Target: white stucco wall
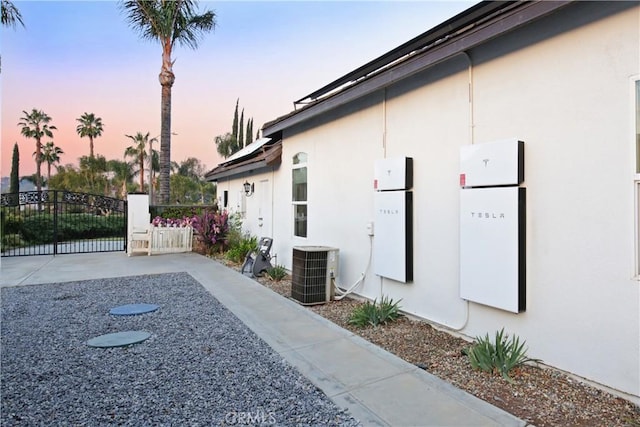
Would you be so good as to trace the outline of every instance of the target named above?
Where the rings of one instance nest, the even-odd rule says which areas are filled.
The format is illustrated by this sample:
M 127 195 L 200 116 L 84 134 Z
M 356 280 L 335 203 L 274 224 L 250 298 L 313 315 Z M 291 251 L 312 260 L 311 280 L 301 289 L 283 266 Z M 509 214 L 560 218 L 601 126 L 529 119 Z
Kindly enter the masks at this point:
M 628 8 L 609 16 L 600 16 L 604 5 L 583 2 L 469 52 L 473 73 L 469 73 L 467 56 L 462 55 L 315 120 L 284 131 L 281 167 L 268 177 L 273 181 L 273 252 L 278 253 L 278 263 L 291 269 L 291 248 L 297 245 L 326 245 L 340 248 L 339 283 L 348 287 L 367 269 L 371 241 L 364 226 L 373 219 L 373 161 L 386 157 L 405 156 L 414 158 L 414 282 L 403 284 L 375 276 L 370 268 L 358 293 L 373 299 L 383 294 L 402 301 L 403 310 L 474 337 L 503 328 L 527 341 L 530 357 L 541 358 L 545 363 L 622 391 L 637 400 L 640 395 L 640 283 L 636 277 L 634 171 L 634 152 L 632 78 L 640 75 L 639 33 L 640 7 Z M 511 136 L 525 141 L 525 183 L 527 190 L 527 310 L 516 314 L 461 300 L 459 296 L 459 152 L 462 145 L 500 140 Z M 291 202 L 291 159 L 298 151 L 308 153 L 308 238 L 293 237 L 293 210 Z M 247 200 L 247 227 L 253 230 L 256 213 L 252 211 L 256 198 Z
M 339 277 L 341 283 L 356 279 L 366 267 L 371 240 L 365 231 L 365 223 L 372 220 L 372 201 L 370 196 L 373 186 L 372 164 L 375 158 L 380 156 L 382 120 L 378 107 L 366 108 L 354 112 L 346 118 L 335 117 L 335 125 L 323 126 L 307 131 L 302 130 L 296 134 L 294 144 L 283 144 L 281 173 L 276 177 L 275 187 L 276 191 L 274 216 L 278 221 L 275 244 L 279 249 L 284 265 L 291 267 L 291 247 L 299 245 L 313 245 L 334 246 L 339 248 L 342 268 Z M 292 157 L 300 151 L 308 154 L 307 168 L 308 184 L 308 227 L 306 239 L 293 236 L 293 218 L 291 174 Z M 348 235 L 350 245 L 341 244 Z M 374 97 L 375 102 L 380 98 Z
M 482 63 L 474 68 L 476 141 L 486 141 L 506 136 L 516 136 L 525 141 L 525 167 L 527 194 L 527 312 L 513 316 L 471 304 L 469 334 L 474 335 L 506 326 L 526 338 L 532 352 L 549 364 L 607 384 L 636 396 L 640 395 L 640 304 L 639 283 L 634 277 L 634 163 L 634 144 L 630 78 L 640 72 L 638 7 L 518 49 L 506 55 L 483 62 L 483 51 L 475 58 Z M 518 46 L 524 40 L 535 39 L 535 28 L 487 46 L 486 52 L 506 46 Z M 562 28 L 570 10 L 546 21 L 548 28 Z M 579 7 L 594 14 L 601 4 L 586 4 Z
M 270 213 L 273 211 L 274 177 L 278 167 L 263 169 L 256 173 L 247 173 L 239 177 L 234 177 L 227 179 L 222 179 L 217 182 L 217 198 L 219 207 L 226 210 L 231 214 L 239 214 L 241 218 L 243 231 L 253 236 L 259 237 L 272 237 L 274 221 L 273 215 Z M 244 195 L 244 182 L 254 183 L 254 193 L 249 196 Z M 227 207 L 223 204 L 225 190 L 228 196 Z

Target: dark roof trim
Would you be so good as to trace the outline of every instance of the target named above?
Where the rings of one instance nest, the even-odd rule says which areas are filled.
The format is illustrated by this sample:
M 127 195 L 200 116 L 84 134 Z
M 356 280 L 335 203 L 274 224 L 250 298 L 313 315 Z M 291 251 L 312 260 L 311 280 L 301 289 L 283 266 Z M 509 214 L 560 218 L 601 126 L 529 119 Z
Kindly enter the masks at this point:
M 497 2 L 485 1 L 473 6 L 426 32 L 399 46 L 353 71 L 304 97 L 294 102 L 294 104 L 299 104 L 306 100 L 313 100 L 334 90 L 345 84 L 366 76 L 375 71 L 415 51 L 438 41 L 445 37 L 481 20 L 515 2 L 511 1 L 505 2 Z
M 333 94 L 282 117 L 265 124 L 263 128 L 263 135 L 269 136 L 316 116 L 395 83 L 429 67 L 479 45 L 484 42 L 513 30 L 569 4 L 570 1 L 547 1 L 506 3 L 502 2 L 489 2 L 494 4 L 511 6 L 508 10 L 493 14 L 492 18 L 481 25 L 474 26 L 468 25 L 469 29 L 440 43 L 435 44 L 422 52 L 414 55 L 383 71 L 366 78 Z M 475 6 L 456 16 L 464 18 L 469 11 L 480 13 Z M 477 6 L 487 5 L 483 3 Z M 453 26 L 453 22 L 448 25 Z
M 265 147 L 254 156 L 241 162 L 237 162 L 233 164 L 222 164 L 205 174 L 205 180 L 209 182 L 215 182 L 222 178 L 231 178 L 235 176 L 242 175 L 247 173 L 256 172 L 261 169 L 276 166 L 281 163 L 282 141 L 276 143 Z

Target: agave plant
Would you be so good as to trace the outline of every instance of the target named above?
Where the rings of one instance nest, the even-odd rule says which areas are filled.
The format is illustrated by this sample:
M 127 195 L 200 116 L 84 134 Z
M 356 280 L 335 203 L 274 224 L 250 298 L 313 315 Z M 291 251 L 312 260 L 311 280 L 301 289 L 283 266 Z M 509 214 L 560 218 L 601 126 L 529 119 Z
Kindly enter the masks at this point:
M 369 301 L 355 308 L 349 319 L 349 323 L 361 327 L 369 325 L 376 327 L 381 324 L 386 324 L 391 321 L 395 320 L 401 316 L 399 304 L 400 301 L 394 302 L 392 298 L 387 298 L 383 296 L 378 304 L 376 299 L 372 302 Z
M 476 343 L 465 351 L 473 368 L 488 372 L 499 374 L 508 381 L 513 382 L 509 374 L 514 368 L 522 366 L 530 362 L 538 363 L 542 360 L 527 357 L 525 345 L 526 341 L 522 341 L 516 336 L 507 337 L 503 328 L 496 333 L 493 343 L 490 339 L 488 334 L 483 337 L 476 337 Z

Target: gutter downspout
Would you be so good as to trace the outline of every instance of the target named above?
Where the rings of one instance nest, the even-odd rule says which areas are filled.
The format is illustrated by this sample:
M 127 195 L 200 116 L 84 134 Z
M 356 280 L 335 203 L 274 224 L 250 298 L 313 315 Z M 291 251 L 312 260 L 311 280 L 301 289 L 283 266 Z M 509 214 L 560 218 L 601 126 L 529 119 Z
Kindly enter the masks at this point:
M 465 50 L 459 53 L 464 55 L 468 62 L 468 86 L 469 94 L 468 92 L 469 114 L 469 135 L 470 145 L 475 143 L 474 127 L 475 129 L 474 112 L 474 92 L 473 69 L 473 64 L 471 59 L 469 55 Z
M 456 55 L 464 55 L 468 62 L 468 89 L 469 123 L 469 142 L 473 145 L 475 141 L 474 129 L 475 125 L 474 120 L 474 100 L 473 96 L 474 92 L 473 71 L 473 64 L 469 55 L 466 51 L 462 51 Z M 467 326 L 469 319 L 469 306 L 470 304 L 468 300 L 463 300 L 465 305 L 465 317 L 461 326 L 452 326 L 442 322 L 435 321 L 431 319 L 426 319 L 430 322 L 449 330 L 457 332 L 462 330 Z
M 384 87 L 383 92 L 382 115 L 383 113 L 382 122 L 382 140 L 383 158 L 386 159 L 387 157 L 387 152 L 386 150 L 387 146 L 386 142 L 387 126 L 387 87 Z M 383 288 L 384 280 L 382 276 L 378 276 L 380 285 L 380 301 L 382 301 L 383 295 Z M 371 241 L 371 245 L 373 245 L 373 241 Z

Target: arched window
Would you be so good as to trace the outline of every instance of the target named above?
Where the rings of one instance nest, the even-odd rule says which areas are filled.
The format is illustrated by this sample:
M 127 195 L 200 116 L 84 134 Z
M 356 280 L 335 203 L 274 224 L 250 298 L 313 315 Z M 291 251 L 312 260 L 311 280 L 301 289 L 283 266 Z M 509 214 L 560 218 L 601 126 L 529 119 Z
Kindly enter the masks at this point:
M 292 200 L 294 220 L 294 235 L 300 237 L 307 237 L 307 153 L 300 152 L 294 155 L 292 161 Z

